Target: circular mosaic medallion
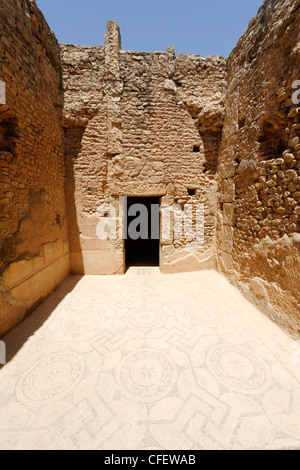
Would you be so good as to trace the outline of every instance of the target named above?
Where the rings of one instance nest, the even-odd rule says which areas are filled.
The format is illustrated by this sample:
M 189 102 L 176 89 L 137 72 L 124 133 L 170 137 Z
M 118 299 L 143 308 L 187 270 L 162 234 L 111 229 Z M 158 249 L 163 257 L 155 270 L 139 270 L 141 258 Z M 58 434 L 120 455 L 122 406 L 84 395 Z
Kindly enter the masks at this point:
M 60 399 L 74 389 L 82 378 L 85 367 L 84 361 L 79 354 L 73 352 L 63 351 L 49 356 L 27 371 L 21 378 L 17 386 L 17 395 L 20 402 L 39 405 Z
M 156 309 L 149 308 L 144 308 L 138 309 L 129 313 L 127 317 L 127 322 L 130 327 L 137 329 L 152 329 L 157 328 L 163 324 L 164 318 L 164 314 L 160 310 Z
M 267 385 L 268 377 L 268 372 L 265 365 L 261 361 L 260 359 L 243 347 L 236 345 L 225 345 L 218 345 L 210 351 L 208 358 L 208 367 L 217 380 L 227 387 L 236 391 L 254 393 L 259 393 Z
M 128 355 L 121 364 L 118 371 L 118 383 L 121 390 L 128 397 L 136 401 L 143 402 L 154 402 L 168 395 L 176 383 L 176 370 L 174 365 L 166 354 L 160 351 L 146 350 L 140 350 Z
M 101 322 L 103 318 L 103 314 L 97 309 L 95 305 L 91 304 L 92 305 L 84 305 L 81 307 L 76 306 L 70 308 L 70 313 L 66 316 L 65 323 L 65 327 L 69 330 L 73 332 L 84 332 L 92 330 Z

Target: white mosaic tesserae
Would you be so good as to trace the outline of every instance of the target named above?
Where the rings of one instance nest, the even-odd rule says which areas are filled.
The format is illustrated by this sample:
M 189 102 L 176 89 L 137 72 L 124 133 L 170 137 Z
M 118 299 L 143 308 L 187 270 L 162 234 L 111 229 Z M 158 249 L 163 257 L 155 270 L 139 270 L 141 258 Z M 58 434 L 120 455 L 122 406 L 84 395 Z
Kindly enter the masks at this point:
M 252 306 L 240 293 L 215 271 L 162 275 L 157 268 L 131 268 L 124 277 L 102 276 L 71 277 L 40 307 L 27 319 L 4 338 L 7 345 L 9 362 L 0 372 L 0 448 L 93 449 L 118 450 L 147 449 L 167 450 L 226 449 L 295 449 L 300 447 L 300 423 L 299 366 L 293 360 L 295 352 L 293 341 L 279 328 Z

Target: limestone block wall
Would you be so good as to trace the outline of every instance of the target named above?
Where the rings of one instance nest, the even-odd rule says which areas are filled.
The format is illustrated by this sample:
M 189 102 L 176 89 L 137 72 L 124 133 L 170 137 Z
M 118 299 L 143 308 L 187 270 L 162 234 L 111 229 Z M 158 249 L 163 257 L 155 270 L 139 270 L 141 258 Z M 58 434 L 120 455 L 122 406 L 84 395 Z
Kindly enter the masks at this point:
M 292 102 L 292 96 L 295 91 L 292 87 L 294 81 L 300 80 L 300 0 L 267 0 L 262 6 L 228 59 L 228 89 L 225 102 L 226 115 L 220 150 L 218 177 L 220 195 L 217 225 L 217 257 L 219 269 L 229 277 L 258 307 L 290 332 L 298 336 L 300 329 L 300 236 L 299 232 L 300 196 L 300 106 Z
M 69 272 L 69 255 L 64 186 L 64 134 L 61 128 L 61 122 L 63 101 L 62 97 L 59 55 L 59 47 L 43 16 L 36 6 L 34 1 L 26 0 L 0 0 L 0 80 L 5 83 L 6 99 L 1 99 L 0 110 L 0 335 L 16 324 L 29 311 L 65 279 Z
M 196 215 L 196 207 L 201 206 L 204 212 L 204 244 L 192 252 L 185 235 L 179 239 L 161 242 L 161 268 L 166 272 L 212 267 L 216 212 L 216 174 L 218 154 L 224 110 L 223 101 L 226 88 L 226 61 L 221 57 L 209 57 L 205 59 L 200 56 L 177 54 L 171 46 L 167 52 L 155 52 L 145 53 L 122 50 L 119 28 L 114 22 L 109 21 L 104 46 L 90 48 L 71 45 L 61 45 L 61 50 L 64 90 L 64 123 L 67 140 L 66 160 L 67 164 L 67 194 L 70 235 L 71 267 L 73 272 L 95 274 L 124 273 L 124 244 L 122 239 L 107 241 L 97 239 L 96 228 L 100 218 L 97 209 L 101 204 L 110 203 L 118 209 L 120 196 L 160 196 L 162 205 L 184 204 L 189 203 Z

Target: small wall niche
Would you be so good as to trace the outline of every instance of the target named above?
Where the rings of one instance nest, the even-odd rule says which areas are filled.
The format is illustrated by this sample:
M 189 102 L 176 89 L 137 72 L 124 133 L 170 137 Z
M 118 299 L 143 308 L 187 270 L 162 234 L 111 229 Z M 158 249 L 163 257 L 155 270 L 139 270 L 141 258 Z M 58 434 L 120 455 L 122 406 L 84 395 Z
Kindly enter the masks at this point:
M 194 189 L 187 189 L 188 195 L 191 196 L 195 196 L 196 195 L 196 191 L 198 190 Z
M 200 146 L 194 146 L 193 149 L 193 153 L 200 153 Z
M 16 143 L 18 136 L 18 123 L 16 118 L 11 117 L 5 118 L 0 122 L 0 151 L 5 152 L 14 153 Z
M 276 127 L 271 123 L 265 121 L 258 140 L 259 144 L 259 149 L 260 157 L 264 160 L 268 160 L 276 158 L 282 157 L 283 152 L 287 149 L 289 143 L 285 142 L 286 138 L 285 133 Z
M 238 122 L 238 126 L 239 130 L 243 128 L 244 128 L 246 119 L 245 117 L 241 117 Z

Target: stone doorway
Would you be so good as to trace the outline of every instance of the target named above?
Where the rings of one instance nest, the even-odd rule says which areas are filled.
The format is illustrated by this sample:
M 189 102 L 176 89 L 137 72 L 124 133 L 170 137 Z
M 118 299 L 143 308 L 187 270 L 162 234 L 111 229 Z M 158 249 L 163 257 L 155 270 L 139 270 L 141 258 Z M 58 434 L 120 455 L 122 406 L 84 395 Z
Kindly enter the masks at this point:
M 132 266 L 159 266 L 159 260 L 160 242 L 159 238 L 160 232 L 160 224 L 159 207 L 160 201 L 159 197 L 126 197 L 125 220 L 125 247 L 126 269 Z

